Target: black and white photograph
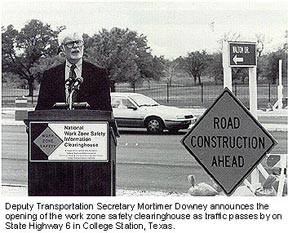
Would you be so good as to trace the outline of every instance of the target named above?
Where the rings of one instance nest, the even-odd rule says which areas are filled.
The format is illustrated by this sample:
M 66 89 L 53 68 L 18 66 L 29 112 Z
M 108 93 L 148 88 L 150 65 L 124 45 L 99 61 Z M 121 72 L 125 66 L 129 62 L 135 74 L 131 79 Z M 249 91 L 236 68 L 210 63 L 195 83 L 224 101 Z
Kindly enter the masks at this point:
M 39 204 L 18 205 L 8 201 L 1 204 L 7 215 L 3 216 L 5 233 L 15 230 L 51 232 L 49 230 L 84 232 L 95 230 L 117 232 L 136 232 L 164 230 L 168 232 L 186 232 L 181 224 L 192 220 L 207 223 L 214 220 L 231 221 L 250 221 L 283 222 L 279 201 L 287 202 L 288 132 L 288 1 L 235 0 L 145 1 L 26 1 L 1 1 L 1 44 L 2 48 L 1 123 L 1 197 L 10 200 L 38 198 L 51 201 L 50 215 L 40 224 L 41 214 L 46 207 Z M 61 222 L 59 207 L 64 211 L 103 211 L 102 222 L 100 217 L 92 222 L 82 220 L 82 212 L 74 222 L 65 215 L 66 223 L 48 224 L 48 219 Z M 97 201 L 107 197 L 117 197 L 109 204 Z M 69 199 L 72 204 L 52 204 L 59 198 L 65 203 Z M 185 214 L 190 208 L 197 211 L 188 218 Z M 12 215 L 15 211 L 26 211 L 24 216 Z M 213 201 L 221 200 L 218 207 L 213 207 Z M 89 197 L 89 202 L 78 204 L 84 198 Z M 32 219 L 33 208 L 38 214 Z M 167 215 L 156 215 L 165 210 Z M 274 198 L 276 206 L 269 205 Z M 125 200 L 130 200 L 132 204 L 125 204 Z

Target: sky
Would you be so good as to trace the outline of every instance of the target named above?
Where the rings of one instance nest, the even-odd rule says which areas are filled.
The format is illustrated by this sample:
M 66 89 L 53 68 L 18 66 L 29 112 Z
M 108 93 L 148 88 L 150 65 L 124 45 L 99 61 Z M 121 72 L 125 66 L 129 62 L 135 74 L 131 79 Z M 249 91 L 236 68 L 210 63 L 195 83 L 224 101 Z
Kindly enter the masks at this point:
M 61 0 L 53 1 L 15 1 L 11 0 L 2 2 L 1 23 L 3 27 L 11 24 L 19 31 L 30 19 L 38 19 L 44 23 L 48 23 L 54 29 L 62 25 L 86 33 L 91 36 L 104 28 L 109 30 L 114 27 L 124 28 L 128 28 L 146 36 L 148 40 L 148 44 L 152 50 L 152 54 L 159 56 L 163 55 L 168 59 L 173 59 L 179 56 L 186 56 L 188 52 L 204 50 L 210 53 L 215 52 L 220 49 L 219 40 L 226 34 L 240 33 L 240 41 L 256 41 L 255 35 L 260 34 L 265 35 L 264 53 L 270 52 L 283 46 L 283 43 L 288 42 L 284 37 L 286 29 L 288 31 L 288 1 L 251 0 L 223 1 L 218 0 L 186 1 L 110 1 L 101 2 L 95 0 L 85 1 L 67 1 Z

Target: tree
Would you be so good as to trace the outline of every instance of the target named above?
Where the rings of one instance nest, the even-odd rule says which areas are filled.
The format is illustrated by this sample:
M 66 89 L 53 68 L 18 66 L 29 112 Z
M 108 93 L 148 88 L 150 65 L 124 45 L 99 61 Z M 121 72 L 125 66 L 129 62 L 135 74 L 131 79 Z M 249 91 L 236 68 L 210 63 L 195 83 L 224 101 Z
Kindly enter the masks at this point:
M 181 66 L 190 76 L 194 78 L 194 84 L 196 85 L 198 78 L 198 83 L 201 84 L 201 76 L 205 69 L 207 68 L 208 64 L 209 56 L 205 50 L 202 50 L 202 52 L 197 51 L 188 53 L 188 56 L 181 59 Z
M 172 83 L 173 78 L 175 75 L 176 71 L 179 66 L 180 62 L 181 62 L 179 58 L 175 59 L 171 61 L 166 59 L 165 60 L 163 56 L 161 57 L 160 57 L 162 65 L 163 65 L 164 69 L 165 76 L 167 77 L 167 80 L 170 86 Z
M 256 33 L 258 34 L 255 34 L 256 41 L 257 55 L 259 57 L 261 57 L 266 46 L 266 45 L 271 43 L 272 42 L 272 38 L 267 37 L 266 35 L 261 33 Z
M 16 74 L 18 74 L 20 78 L 26 80 L 28 83 L 29 92 L 28 96 L 33 96 L 33 86 L 35 79 L 39 77 L 39 72 L 37 69 L 37 64 L 39 64 L 40 59 L 42 59 L 54 56 L 57 54 L 58 45 L 57 40 L 58 33 L 64 28 L 62 26 L 55 31 L 51 29 L 50 25 L 41 23 L 41 21 L 33 19 L 26 24 L 19 32 L 11 25 L 6 28 L 2 27 L 2 53 L 3 57 L 2 62 L 3 72 L 10 72 Z
M 263 59 L 262 58 L 263 52 L 265 48 L 266 45 L 270 43 L 272 39 L 266 39 L 268 38 L 264 35 L 266 34 L 259 33 L 255 34 L 256 41 L 257 57 L 257 82 L 259 78 L 259 75 L 260 77 L 263 70 L 262 67 L 262 63 Z
M 3 72 L 2 75 L 2 91 L 4 87 L 5 88 L 25 88 L 25 84 L 23 78 L 22 81 L 19 77 L 19 75 L 9 72 Z
M 265 60 L 263 62 L 263 75 L 266 76 L 270 83 L 275 84 L 276 84 L 276 80 L 278 79 L 279 75 L 279 61 L 280 59 L 284 60 L 285 56 L 285 52 L 284 49 L 278 49 L 278 51 L 272 52 L 265 56 Z
M 91 37 L 85 35 L 84 39 L 86 47 L 85 55 L 88 60 L 105 68 L 109 77 L 112 91 L 115 91 L 115 83 L 130 82 L 133 86 L 137 81 L 146 80 L 159 80 L 162 74 L 163 68 L 161 61 L 161 59 L 151 54 L 151 50 L 147 45 L 147 38 L 143 34 L 139 35 L 135 31 L 131 31 L 128 29 L 113 28 L 109 31 L 104 29 Z
M 220 45 L 220 51 L 222 51 L 223 47 L 223 42 L 232 41 L 236 41 L 240 39 L 241 35 L 239 33 L 235 33 L 234 31 L 234 33 L 230 31 L 231 32 L 225 33 L 224 34 L 222 38 L 218 40 L 218 42 Z
M 232 82 L 233 80 L 235 84 L 239 79 L 242 84 L 244 84 L 246 79 L 247 82 L 249 75 L 249 71 L 248 68 L 244 68 L 243 67 L 239 68 L 232 68 Z
M 217 83 L 223 81 L 223 74 L 222 57 L 222 52 L 217 52 L 212 54 L 211 54 L 210 58 L 208 61 L 208 66 L 207 71 L 209 76 L 214 78 L 215 85 L 219 84 Z

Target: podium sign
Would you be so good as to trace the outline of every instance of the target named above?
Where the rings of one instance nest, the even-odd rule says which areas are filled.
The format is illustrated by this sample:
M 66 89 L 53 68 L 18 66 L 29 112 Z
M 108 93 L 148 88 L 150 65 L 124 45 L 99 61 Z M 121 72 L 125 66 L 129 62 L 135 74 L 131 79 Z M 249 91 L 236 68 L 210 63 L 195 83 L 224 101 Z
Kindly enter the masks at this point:
M 265 155 L 277 144 L 275 140 L 261 125 L 227 87 L 213 104 L 196 123 L 192 129 L 182 138 L 182 143 L 185 147 L 195 158 L 206 171 L 222 188 L 227 195 L 231 195 L 249 174 L 261 161 Z
M 108 162 L 108 126 L 107 122 L 92 122 L 86 123 L 64 122 L 30 122 L 30 127 L 29 125 L 30 133 L 29 143 L 31 146 L 29 156 L 31 162 L 54 162 L 59 162 L 64 161 L 69 162 L 86 162 L 90 161 L 95 162 Z M 36 154 L 32 152 L 36 150 Z
M 29 126 L 29 133 L 28 137 L 29 145 L 28 172 L 28 196 L 116 196 L 116 145 L 117 143 L 114 132 L 115 124 L 112 112 L 92 110 L 69 110 L 59 109 L 57 110 L 41 110 L 28 113 L 27 125 Z

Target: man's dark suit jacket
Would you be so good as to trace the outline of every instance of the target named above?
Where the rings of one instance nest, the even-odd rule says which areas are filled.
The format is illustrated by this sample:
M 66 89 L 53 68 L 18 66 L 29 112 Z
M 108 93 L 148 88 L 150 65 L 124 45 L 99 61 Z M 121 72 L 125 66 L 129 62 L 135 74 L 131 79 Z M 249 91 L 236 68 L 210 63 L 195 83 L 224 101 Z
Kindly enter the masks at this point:
M 90 106 L 91 109 L 95 110 L 112 111 L 111 102 L 110 91 L 110 87 L 107 75 L 104 69 L 96 66 L 90 63 L 83 61 L 82 64 L 82 72 L 83 82 L 80 87 L 77 97 L 77 102 L 87 102 Z M 59 65 L 44 72 L 41 83 L 38 100 L 36 107 L 36 110 L 46 110 L 51 109 L 53 105 L 57 102 L 65 102 L 66 97 L 65 94 L 65 62 L 64 64 Z

